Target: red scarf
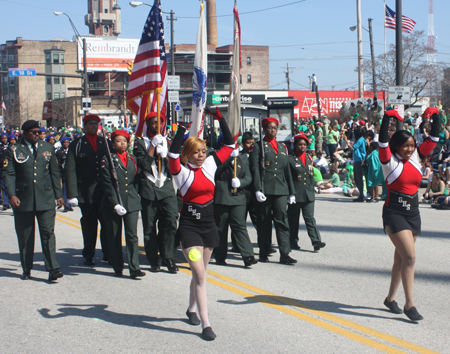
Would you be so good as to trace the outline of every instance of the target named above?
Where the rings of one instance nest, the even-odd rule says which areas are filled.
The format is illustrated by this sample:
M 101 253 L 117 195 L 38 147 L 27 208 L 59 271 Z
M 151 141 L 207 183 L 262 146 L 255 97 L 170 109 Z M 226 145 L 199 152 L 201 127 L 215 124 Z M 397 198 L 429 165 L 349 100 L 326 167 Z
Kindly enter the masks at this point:
M 84 134 L 89 142 L 93 148 L 96 153 L 97 151 L 97 135 Z
M 126 152 L 120 153 L 122 154 L 118 153 L 117 154 L 125 167 L 127 167 L 127 152 L 125 151 Z
M 154 138 L 156 134 L 152 134 L 152 133 L 148 131 L 147 134 L 149 137 L 153 139 Z
M 303 153 L 296 152 L 298 156 L 304 165 L 305 167 L 306 165 L 306 155 L 307 154 Z
M 264 139 L 271 145 L 274 150 L 277 155 L 278 153 L 278 146 L 277 142 L 275 138 L 270 139 L 266 137 Z

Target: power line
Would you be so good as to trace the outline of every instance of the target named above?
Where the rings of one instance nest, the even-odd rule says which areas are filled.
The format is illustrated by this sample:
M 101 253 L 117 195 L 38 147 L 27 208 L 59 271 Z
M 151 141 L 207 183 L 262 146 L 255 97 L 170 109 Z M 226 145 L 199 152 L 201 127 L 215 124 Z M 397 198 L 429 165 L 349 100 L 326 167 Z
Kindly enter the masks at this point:
M 299 1 L 298 1 L 286 4 L 268 8 L 257 10 L 245 12 L 243 12 L 239 14 L 240 16 L 243 15 L 249 14 L 266 11 L 275 9 L 292 5 L 303 2 L 305 2 L 308 0 L 301 0 Z M 198 19 L 198 16 L 194 17 L 179 17 L 177 18 L 190 19 Z M 215 17 L 226 17 L 233 16 L 233 14 L 229 14 L 227 15 L 220 15 Z M 0 0 L 2 1 L 4 0 Z

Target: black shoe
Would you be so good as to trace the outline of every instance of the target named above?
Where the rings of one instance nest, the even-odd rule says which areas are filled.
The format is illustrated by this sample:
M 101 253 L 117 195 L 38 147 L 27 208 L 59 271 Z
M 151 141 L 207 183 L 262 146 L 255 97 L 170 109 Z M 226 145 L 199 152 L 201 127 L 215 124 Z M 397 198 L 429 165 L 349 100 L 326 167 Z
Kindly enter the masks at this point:
M 227 264 L 225 260 L 217 260 L 216 258 L 216 265 L 219 265 L 226 266 Z
M 292 258 L 288 255 L 282 255 L 279 262 L 282 264 L 293 264 L 297 263 L 297 260 L 296 260 Z
M 164 260 L 163 258 L 162 265 L 163 265 L 167 267 L 169 273 L 173 273 L 175 274 L 179 270 L 177 266 L 175 264 L 171 258 L 165 258 Z
M 117 277 L 122 277 L 123 275 L 123 271 L 121 270 L 119 271 L 115 271 L 114 276 Z
M 268 253 L 269 255 L 273 254 L 277 252 L 276 249 L 272 248 L 271 247 Z
M 314 246 L 314 251 L 319 251 L 320 249 L 325 247 L 326 245 L 326 243 L 322 242 L 316 242 L 312 245 Z
M 95 265 L 95 261 L 94 263 L 93 258 L 85 258 L 83 262 L 85 265 L 89 266 L 93 266 Z
M 269 258 L 266 256 L 261 256 L 260 254 L 259 258 L 259 262 L 265 262 L 263 263 L 268 262 L 269 262 Z
M 201 335 L 204 340 L 212 341 L 213 340 L 217 337 L 216 336 L 211 327 L 207 327 L 205 328 L 204 328 Z
M 245 268 L 246 267 L 250 267 L 250 266 L 258 263 L 258 262 L 255 258 L 254 256 L 251 256 L 244 259 Z
M 394 300 L 390 302 L 389 302 L 387 298 L 386 298 L 384 302 L 384 304 L 390 311 L 394 313 L 399 314 L 403 313 L 403 311 L 399 307 L 396 301 Z
M 31 273 L 29 270 L 28 272 L 24 272 L 20 277 L 20 279 L 24 280 L 28 280 L 31 279 Z
M 233 247 L 227 252 L 236 253 L 240 253 L 238 249 L 234 247 Z
M 373 197 L 375 198 L 372 198 L 371 202 L 375 203 L 379 202 L 379 199 L 377 197 Z
M 54 281 L 58 279 L 58 278 L 62 278 L 64 276 L 62 272 L 59 270 L 53 270 L 49 272 L 49 275 L 48 280 L 50 281 Z
M 188 318 L 188 323 L 192 325 L 200 325 L 201 322 L 199 318 L 198 317 L 196 312 L 188 312 L 188 310 L 187 309 L 186 314 Z
M 407 317 L 411 320 L 414 321 L 418 321 L 423 319 L 423 316 L 420 315 L 417 310 L 416 307 L 411 307 L 410 309 L 406 310 L 406 308 L 404 308 L 404 312 Z
M 355 198 L 357 199 L 353 199 L 353 202 L 365 202 L 364 198 Z
M 156 272 L 160 272 L 160 268 L 159 264 L 157 265 L 151 265 L 150 267 L 150 271 L 156 273 Z
M 130 271 L 130 278 L 133 279 L 134 279 L 138 277 L 142 277 L 146 275 L 146 273 L 140 270 L 135 270 L 137 271 Z
M 1 210 L 5 211 L 11 208 L 11 206 L 9 205 L 3 205 L 3 209 Z
M 300 250 L 301 248 L 298 244 L 297 242 L 291 244 L 291 249 L 294 250 Z

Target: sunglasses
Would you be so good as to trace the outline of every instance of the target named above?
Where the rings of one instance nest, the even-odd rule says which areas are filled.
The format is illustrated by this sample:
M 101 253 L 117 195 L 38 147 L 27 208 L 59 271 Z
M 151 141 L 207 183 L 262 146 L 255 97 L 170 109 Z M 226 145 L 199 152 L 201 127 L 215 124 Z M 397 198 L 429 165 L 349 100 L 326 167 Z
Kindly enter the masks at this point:
M 34 135 L 36 135 L 40 134 L 40 130 L 31 130 L 28 132 Z

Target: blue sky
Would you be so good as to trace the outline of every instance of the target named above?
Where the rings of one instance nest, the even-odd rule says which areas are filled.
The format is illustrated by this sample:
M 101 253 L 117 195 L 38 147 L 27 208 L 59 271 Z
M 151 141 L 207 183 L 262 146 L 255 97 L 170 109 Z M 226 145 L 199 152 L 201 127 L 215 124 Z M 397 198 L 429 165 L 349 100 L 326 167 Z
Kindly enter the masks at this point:
M 241 15 L 242 45 L 266 45 L 270 47 L 270 84 L 272 89 L 286 89 L 285 71 L 287 62 L 296 71 L 291 74 L 291 89 L 304 89 L 308 84 L 308 76 L 315 72 L 320 90 L 353 88 L 357 87 L 357 74 L 353 71 L 357 65 L 357 51 L 356 32 L 351 32 L 348 28 L 356 24 L 356 0 L 308 0 L 295 4 L 274 9 L 246 14 L 245 13 L 274 7 L 295 2 L 295 0 L 280 0 L 276 2 L 267 0 L 238 0 L 238 9 Z M 70 39 L 74 35 L 67 18 L 54 16 L 53 11 L 63 11 L 70 15 L 81 35 L 88 34 L 88 29 L 84 22 L 84 17 L 87 12 L 87 0 L 0 0 L 0 12 L 2 16 L 0 23 L 0 43 L 20 37 L 26 40 L 48 40 L 58 36 Z M 195 43 L 200 4 L 199 0 L 161 0 L 163 11 L 175 11 L 175 43 Z M 450 63 L 450 22 L 447 17 L 450 13 L 450 4 L 448 0 L 434 0 L 434 16 L 437 56 L 437 62 Z M 362 0 L 362 23 L 367 29 L 367 18 L 373 18 L 375 55 L 384 53 L 384 17 L 383 0 Z M 132 8 L 127 1 L 118 0 L 122 10 L 122 33 L 120 38 L 139 38 L 141 31 L 150 8 L 145 6 Z M 219 45 L 232 44 L 232 11 L 235 0 L 217 0 L 218 29 Z M 428 31 L 428 0 L 403 1 L 403 6 L 403 14 L 410 17 L 417 22 L 415 29 Z M 363 29 L 363 53 L 365 58 L 370 58 L 369 35 Z M 395 31 L 387 29 L 387 44 L 395 42 Z M 165 20 L 166 40 L 170 43 L 169 22 Z M 387 5 L 395 10 L 395 0 L 387 0 Z

